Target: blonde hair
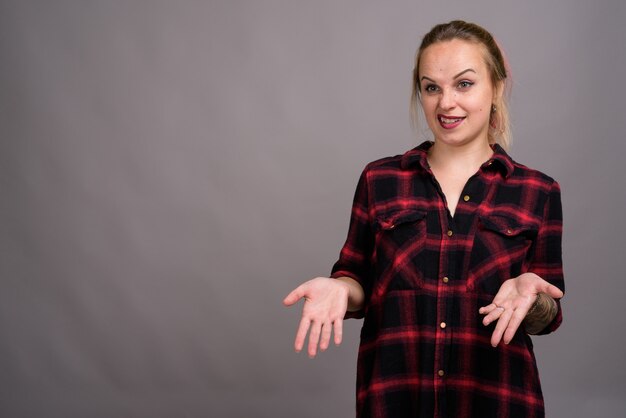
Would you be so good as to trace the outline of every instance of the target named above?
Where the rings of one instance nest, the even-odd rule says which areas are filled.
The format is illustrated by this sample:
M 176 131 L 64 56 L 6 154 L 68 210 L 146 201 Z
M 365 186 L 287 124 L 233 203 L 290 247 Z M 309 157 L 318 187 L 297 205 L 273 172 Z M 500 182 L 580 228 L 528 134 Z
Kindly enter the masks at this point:
M 481 26 L 460 20 L 455 20 L 450 22 L 434 26 L 423 38 L 416 55 L 413 73 L 411 103 L 411 114 L 413 125 L 418 126 L 420 99 L 420 83 L 419 64 L 423 51 L 429 46 L 436 43 L 458 39 L 478 44 L 483 47 L 486 64 L 489 70 L 492 86 L 497 89 L 502 89 L 493 104 L 488 133 L 488 139 L 490 143 L 498 143 L 505 149 L 509 148 L 511 141 L 510 119 L 507 102 L 507 97 L 510 90 L 510 79 L 506 64 L 501 50 L 491 34 Z

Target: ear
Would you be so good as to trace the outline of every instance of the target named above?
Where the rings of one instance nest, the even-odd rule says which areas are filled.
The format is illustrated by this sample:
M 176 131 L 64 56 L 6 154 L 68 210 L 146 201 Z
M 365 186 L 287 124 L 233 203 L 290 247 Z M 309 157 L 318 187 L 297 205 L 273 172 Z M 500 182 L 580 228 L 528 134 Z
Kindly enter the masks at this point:
M 505 84 L 504 80 L 500 80 L 495 85 L 492 103 L 500 103 L 501 100 L 504 93 Z

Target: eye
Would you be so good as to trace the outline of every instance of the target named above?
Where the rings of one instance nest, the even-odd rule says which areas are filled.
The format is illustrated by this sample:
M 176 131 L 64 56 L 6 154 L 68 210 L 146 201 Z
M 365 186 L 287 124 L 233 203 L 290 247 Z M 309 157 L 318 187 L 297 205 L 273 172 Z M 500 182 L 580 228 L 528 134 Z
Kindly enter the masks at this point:
M 428 84 L 424 87 L 424 91 L 428 92 L 429 93 L 437 92 L 438 90 L 438 86 L 434 84 Z
M 466 89 L 472 86 L 474 83 L 470 81 L 466 80 L 463 80 L 458 83 L 458 87 L 462 89 Z

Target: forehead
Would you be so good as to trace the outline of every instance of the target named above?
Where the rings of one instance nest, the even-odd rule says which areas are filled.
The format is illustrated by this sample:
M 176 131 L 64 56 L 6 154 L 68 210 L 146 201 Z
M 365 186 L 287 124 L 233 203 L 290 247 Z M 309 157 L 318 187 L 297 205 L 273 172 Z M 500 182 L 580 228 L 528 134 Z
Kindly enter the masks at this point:
M 456 39 L 453 40 L 438 42 L 424 49 L 420 57 L 419 68 L 419 76 L 440 77 L 444 78 L 455 75 L 469 68 L 473 69 L 479 76 L 484 76 L 488 75 L 488 70 L 485 59 L 486 49 L 482 44 Z

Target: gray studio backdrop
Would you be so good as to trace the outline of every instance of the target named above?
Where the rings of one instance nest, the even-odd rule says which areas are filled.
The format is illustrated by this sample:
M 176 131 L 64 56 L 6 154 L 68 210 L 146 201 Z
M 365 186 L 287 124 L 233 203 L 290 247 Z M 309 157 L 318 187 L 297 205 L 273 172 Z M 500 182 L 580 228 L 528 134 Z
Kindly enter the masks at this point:
M 488 26 L 505 48 L 513 70 L 514 158 L 558 178 L 562 186 L 565 222 L 564 257 L 566 276 L 565 322 L 557 334 L 534 338 L 549 417 L 626 417 L 625 317 L 625 152 L 624 127 L 626 71 L 623 27 L 626 11 L 623 1 L 398 1 L 330 0 L 300 1 L 1 1 L 0 6 L 0 417 L 352 417 L 359 320 L 346 323 L 345 343 L 312 361 L 291 349 L 301 307 L 284 309 L 280 300 L 302 280 L 328 273 L 345 238 L 353 190 L 360 171 L 368 161 L 408 150 L 429 134 L 410 129 L 408 107 L 412 61 L 420 36 L 437 23 L 460 17 Z

